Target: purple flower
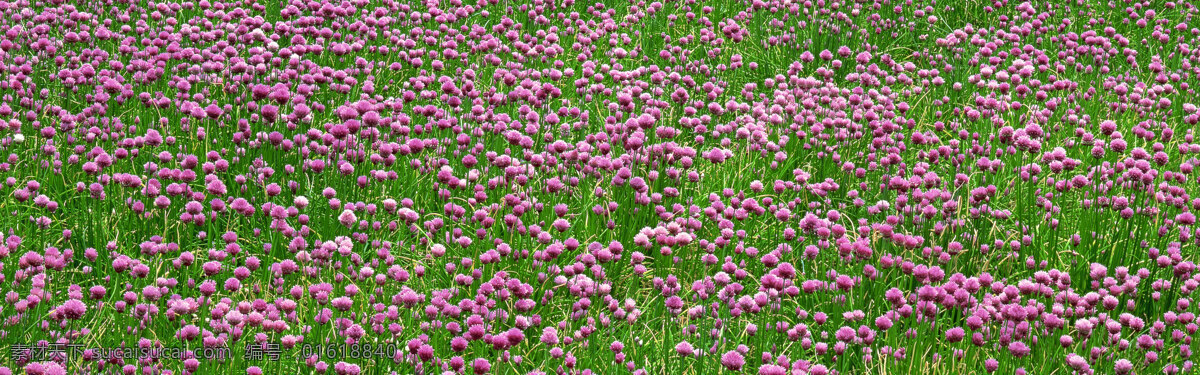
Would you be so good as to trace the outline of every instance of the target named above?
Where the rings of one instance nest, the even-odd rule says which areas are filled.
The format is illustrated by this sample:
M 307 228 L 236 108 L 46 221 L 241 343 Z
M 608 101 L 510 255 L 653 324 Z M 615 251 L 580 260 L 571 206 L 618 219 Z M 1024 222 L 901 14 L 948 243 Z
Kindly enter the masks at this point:
M 788 371 L 784 367 L 772 364 L 766 364 L 759 367 L 758 375 L 787 375 Z
M 1086 372 L 1090 367 L 1090 366 L 1085 358 L 1074 353 L 1069 353 L 1066 358 L 1067 365 L 1073 369 L 1078 372 Z
M 1115 361 L 1114 364 L 1114 371 L 1118 374 L 1124 375 L 1131 373 L 1133 367 L 1133 363 L 1127 359 L 1122 358 Z
M 955 327 L 947 330 L 945 333 L 946 340 L 952 343 L 956 343 L 961 341 L 965 336 L 965 330 L 960 327 Z
M 87 312 L 87 306 L 81 301 L 77 299 L 70 299 L 62 304 L 57 310 L 65 319 L 74 320 L 81 318 Z
M 1027 345 L 1020 341 L 1015 341 L 1010 343 L 1007 347 L 1008 351 L 1014 356 L 1018 358 L 1024 357 L 1030 354 L 1031 349 Z
M 695 355 L 694 347 L 687 341 L 682 341 L 675 345 L 675 350 L 678 355 L 685 357 L 691 357 Z
M 349 227 L 355 224 L 359 220 L 355 214 L 352 210 L 346 209 L 338 216 L 338 221 L 344 226 Z
M 485 374 L 489 372 L 491 368 L 491 364 L 487 359 L 481 358 L 477 358 L 472 361 L 472 371 L 477 375 L 481 375 Z
M 732 371 L 740 371 L 745 364 L 744 356 L 736 351 L 728 351 L 722 355 L 720 359 L 722 366 Z

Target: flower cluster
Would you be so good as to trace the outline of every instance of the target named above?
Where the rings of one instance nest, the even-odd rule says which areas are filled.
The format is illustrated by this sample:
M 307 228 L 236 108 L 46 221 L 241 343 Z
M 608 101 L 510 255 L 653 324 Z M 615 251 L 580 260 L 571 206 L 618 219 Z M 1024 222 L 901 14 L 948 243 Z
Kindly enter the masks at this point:
M 891 373 L 1184 373 L 1194 370 L 1191 345 L 1200 328 L 1197 306 L 1200 195 L 1197 84 L 1200 73 L 1200 9 L 1188 2 L 997 2 L 794 0 L 580 2 L 575 0 L 40 1 L 0 1 L 0 230 L 0 342 L 29 349 L 0 360 L 0 374 L 126 373 L 543 374 L 757 373 L 761 375 Z M 267 363 L 240 356 L 212 358 L 203 354 L 215 348 L 271 348 L 289 360 Z M 90 349 L 67 356 L 37 356 L 63 346 L 115 347 L 144 354 L 134 358 Z M 351 347 L 368 353 L 309 352 L 318 347 Z M 166 348 L 189 348 L 180 356 L 155 355 Z

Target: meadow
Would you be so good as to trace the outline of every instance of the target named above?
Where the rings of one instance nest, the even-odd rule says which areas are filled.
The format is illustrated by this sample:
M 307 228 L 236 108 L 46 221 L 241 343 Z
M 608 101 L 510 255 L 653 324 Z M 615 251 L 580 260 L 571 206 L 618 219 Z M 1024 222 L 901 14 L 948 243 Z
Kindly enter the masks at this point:
M 656 1 L 496 0 L 105 0 L 0 0 L 0 340 L 0 375 L 119 374 L 795 374 L 1192 374 L 1192 342 L 1199 329 L 1197 300 L 1200 195 L 1197 81 L 1200 70 L 1200 10 L 1189 1 L 683 0 Z

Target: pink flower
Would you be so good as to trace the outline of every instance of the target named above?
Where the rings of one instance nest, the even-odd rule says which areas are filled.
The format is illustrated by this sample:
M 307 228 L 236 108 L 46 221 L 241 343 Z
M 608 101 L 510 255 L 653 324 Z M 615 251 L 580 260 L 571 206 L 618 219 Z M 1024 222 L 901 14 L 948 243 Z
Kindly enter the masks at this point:
M 675 350 L 680 356 L 689 357 L 693 356 L 695 354 L 693 346 L 689 342 L 685 341 L 682 341 L 675 345 Z
M 81 301 L 77 299 L 70 299 L 62 304 L 57 310 L 63 317 L 69 320 L 75 320 L 81 318 L 87 310 L 87 306 Z
M 740 371 L 745 364 L 744 356 L 736 351 L 730 351 L 723 354 L 720 359 L 721 364 L 726 368 L 732 371 Z
M 349 227 L 357 223 L 358 219 L 354 212 L 351 210 L 347 209 L 342 211 L 342 212 L 338 217 L 339 222 L 344 226 Z

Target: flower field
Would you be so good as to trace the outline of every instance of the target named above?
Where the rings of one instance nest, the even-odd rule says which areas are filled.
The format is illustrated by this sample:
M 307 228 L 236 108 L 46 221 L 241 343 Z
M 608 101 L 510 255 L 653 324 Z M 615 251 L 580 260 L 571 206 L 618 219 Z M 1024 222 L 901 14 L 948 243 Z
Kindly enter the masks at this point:
M 9 374 L 794 374 L 1194 374 L 1193 342 L 1198 330 L 1199 162 L 1200 9 L 1189 1 L 681 0 L 405 0 L 8 0 L 0 2 L 0 340 L 0 375 Z

